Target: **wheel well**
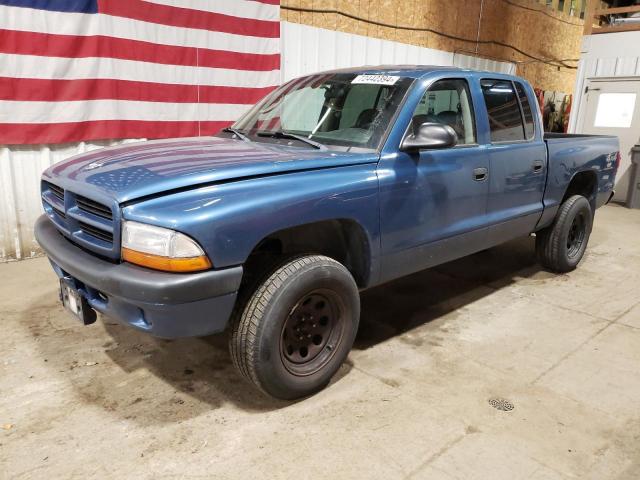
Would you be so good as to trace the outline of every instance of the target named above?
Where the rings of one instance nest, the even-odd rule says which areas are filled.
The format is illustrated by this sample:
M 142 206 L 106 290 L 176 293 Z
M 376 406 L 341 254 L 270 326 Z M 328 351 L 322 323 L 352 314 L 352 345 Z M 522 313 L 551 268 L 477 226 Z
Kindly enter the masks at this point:
M 245 263 L 245 272 L 251 273 L 264 267 L 275 256 L 279 257 L 305 253 L 311 253 L 325 255 L 340 262 L 350 271 L 359 287 L 365 287 L 368 281 L 370 262 L 370 249 L 368 238 L 363 229 L 356 221 L 342 219 L 324 221 L 306 224 L 274 232 L 261 240 L 252 251 Z
M 597 189 L 597 175 L 591 171 L 582 171 L 575 174 L 568 186 L 562 202 L 574 195 L 581 195 L 588 199 L 593 211 L 595 211 L 595 204 Z

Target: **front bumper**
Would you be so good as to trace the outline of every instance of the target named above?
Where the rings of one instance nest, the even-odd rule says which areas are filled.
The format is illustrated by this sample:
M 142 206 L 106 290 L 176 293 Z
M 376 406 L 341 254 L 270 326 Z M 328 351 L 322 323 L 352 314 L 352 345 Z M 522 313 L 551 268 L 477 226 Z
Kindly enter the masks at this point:
M 112 263 L 88 253 L 65 238 L 46 216 L 42 215 L 35 224 L 35 235 L 38 242 L 48 256 L 58 277 L 70 276 L 81 294 L 95 310 L 119 322 L 164 338 L 203 336 L 224 330 L 234 306 L 243 271 L 241 266 L 224 269 L 187 274 L 160 272 L 125 263 Z

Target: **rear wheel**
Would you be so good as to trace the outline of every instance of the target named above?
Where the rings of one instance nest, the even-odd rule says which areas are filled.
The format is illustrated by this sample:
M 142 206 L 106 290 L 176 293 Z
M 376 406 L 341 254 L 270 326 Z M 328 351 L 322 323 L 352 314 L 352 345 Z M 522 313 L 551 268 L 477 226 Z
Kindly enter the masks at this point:
M 536 251 L 538 259 L 542 266 L 555 272 L 562 273 L 574 270 L 584 255 L 592 228 L 593 220 L 593 213 L 587 199 L 579 194 L 570 197 L 560 206 L 556 218 L 551 226 L 536 233 Z
M 271 396 L 282 399 L 294 399 L 309 395 L 325 387 L 345 359 L 353 343 L 357 329 L 360 309 L 358 288 L 352 276 L 342 264 L 328 257 L 314 255 L 299 257 L 288 261 L 271 272 L 251 293 L 244 304 L 239 306 L 233 321 L 230 343 L 231 356 L 239 372 L 256 386 Z

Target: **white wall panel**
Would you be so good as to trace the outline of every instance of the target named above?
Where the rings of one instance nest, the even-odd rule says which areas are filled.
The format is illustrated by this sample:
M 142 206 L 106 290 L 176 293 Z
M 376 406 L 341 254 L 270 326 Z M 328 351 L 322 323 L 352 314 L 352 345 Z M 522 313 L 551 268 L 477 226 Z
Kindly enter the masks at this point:
M 640 57 L 621 57 L 617 59 L 615 71 L 614 76 L 626 77 L 627 76 L 633 76 L 637 75 L 637 68 L 639 61 Z
M 299 76 L 324 70 L 357 66 L 395 64 L 428 65 L 454 65 L 459 67 L 510 73 L 515 73 L 515 63 L 502 62 L 396 42 L 287 22 L 281 22 L 282 64 L 282 80 L 286 81 Z
M 291 23 L 282 22 L 281 36 L 282 64 L 281 76 L 283 81 L 306 74 L 324 70 L 354 66 L 392 64 L 449 65 L 508 73 L 515 72 L 515 64 L 489 60 L 405 44 Z M 0 261 L 32 257 L 40 253 L 33 235 L 33 224 L 42 211 L 39 192 L 39 179 L 42 171 L 57 162 L 76 154 L 123 141 L 108 142 L 93 142 L 59 145 L 15 146 L 0 146 Z
M 633 31 L 591 35 L 583 38 L 580 61 L 578 67 L 573 102 L 573 106 L 570 117 L 569 132 L 576 132 L 577 125 L 581 125 L 579 121 L 585 112 L 584 91 L 590 79 L 601 78 L 630 77 L 640 77 L 640 32 Z
M 619 59 L 615 58 L 601 58 L 597 59 L 597 63 L 596 74 L 597 77 L 611 77 L 615 76 L 617 61 Z

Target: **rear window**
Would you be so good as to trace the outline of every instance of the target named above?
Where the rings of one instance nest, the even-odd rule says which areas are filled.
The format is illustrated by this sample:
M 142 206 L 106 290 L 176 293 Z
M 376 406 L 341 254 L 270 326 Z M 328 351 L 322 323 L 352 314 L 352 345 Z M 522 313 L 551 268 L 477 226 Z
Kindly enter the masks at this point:
M 491 138 L 491 142 L 508 142 L 525 140 L 523 122 L 517 97 L 511 81 L 485 79 L 480 81 L 487 110 L 489 119 Z
M 525 135 L 527 139 L 533 139 L 535 132 L 533 116 L 532 112 L 525 90 L 523 86 L 520 82 L 515 82 L 516 89 L 522 108 L 523 115 L 524 117 Z

